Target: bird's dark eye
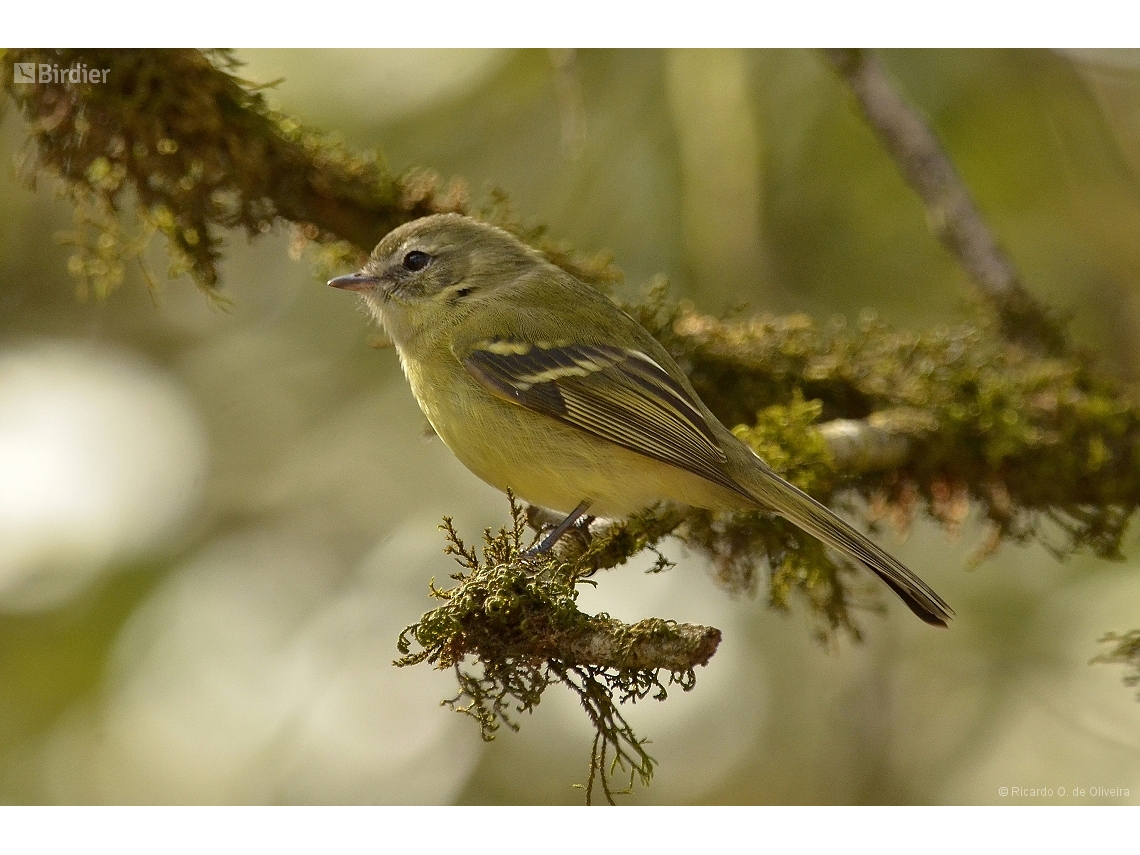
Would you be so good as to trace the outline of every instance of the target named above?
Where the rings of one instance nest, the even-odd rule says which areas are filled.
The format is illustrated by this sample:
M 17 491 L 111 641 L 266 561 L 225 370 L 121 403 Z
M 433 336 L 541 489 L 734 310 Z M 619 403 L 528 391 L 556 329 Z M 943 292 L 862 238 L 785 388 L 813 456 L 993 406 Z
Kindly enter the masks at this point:
M 407 253 L 403 258 L 402 265 L 406 270 L 415 272 L 422 270 L 428 265 L 431 260 L 431 256 L 424 252 L 416 250 L 414 250 Z

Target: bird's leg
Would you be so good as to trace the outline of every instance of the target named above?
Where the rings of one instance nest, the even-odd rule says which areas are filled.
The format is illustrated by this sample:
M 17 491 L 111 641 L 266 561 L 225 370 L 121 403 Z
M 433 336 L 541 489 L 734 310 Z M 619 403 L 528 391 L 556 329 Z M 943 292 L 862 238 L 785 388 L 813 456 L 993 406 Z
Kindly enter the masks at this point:
M 549 551 L 558 541 L 586 512 L 590 506 L 590 501 L 586 500 L 582 502 L 564 519 L 536 546 L 523 553 L 524 557 L 532 557 Z

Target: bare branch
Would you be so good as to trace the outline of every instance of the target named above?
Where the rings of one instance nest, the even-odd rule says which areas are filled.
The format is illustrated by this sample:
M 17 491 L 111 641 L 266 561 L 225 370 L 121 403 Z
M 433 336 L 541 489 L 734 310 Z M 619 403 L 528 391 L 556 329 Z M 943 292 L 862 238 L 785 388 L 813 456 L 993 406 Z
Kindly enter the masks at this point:
M 834 466 L 839 470 L 861 473 L 886 470 L 901 466 L 908 461 L 913 449 L 912 439 L 935 433 L 938 427 L 937 421 L 923 411 L 910 408 L 900 408 L 873 414 L 864 420 L 838 419 L 819 425 L 818 429 L 832 456 Z
M 1062 355 L 1067 348 L 1065 333 L 1059 323 L 1026 289 L 1016 268 L 998 244 L 978 210 L 972 196 L 936 136 L 917 109 L 901 96 L 872 52 L 853 49 L 832 49 L 824 52 L 859 102 L 864 115 L 907 181 L 924 202 L 931 230 L 947 250 L 955 255 L 985 299 L 998 314 L 1003 334 L 1010 340 L 1037 351 L 1052 355 Z
M 650 618 L 627 626 L 614 619 L 604 620 L 595 617 L 589 626 L 563 638 L 540 654 L 544 658 L 608 668 L 646 670 L 658 668 L 674 672 L 690 671 L 696 667 L 706 665 L 716 651 L 721 639 L 721 631 L 715 628 L 685 623 L 679 624 Z

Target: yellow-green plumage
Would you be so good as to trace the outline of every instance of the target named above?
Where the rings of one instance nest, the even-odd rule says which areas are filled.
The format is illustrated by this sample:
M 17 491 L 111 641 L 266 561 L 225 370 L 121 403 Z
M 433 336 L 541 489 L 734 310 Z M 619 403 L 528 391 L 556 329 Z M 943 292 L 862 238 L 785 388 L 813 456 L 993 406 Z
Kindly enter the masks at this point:
M 663 346 L 606 297 L 550 263 L 508 233 L 459 215 L 437 215 L 405 224 L 384 238 L 361 273 L 331 283 L 359 291 L 395 345 L 412 391 L 438 435 L 473 473 L 499 489 L 510 490 L 531 503 L 567 513 L 585 502 L 598 516 L 621 517 L 661 500 L 714 509 L 762 508 L 775 511 L 822 541 L 871 568 L 925 621 L 942 626 L 953 613 L 946 604 L 908 569 L 835 514 L 783 480 L 712 415 Z

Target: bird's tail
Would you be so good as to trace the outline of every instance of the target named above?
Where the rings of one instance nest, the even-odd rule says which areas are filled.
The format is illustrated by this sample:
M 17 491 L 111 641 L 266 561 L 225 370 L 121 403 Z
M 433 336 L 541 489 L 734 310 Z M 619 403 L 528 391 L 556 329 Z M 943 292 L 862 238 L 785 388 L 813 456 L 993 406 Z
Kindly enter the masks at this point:
M 879 576 L 919 618 L 930 624 L 944 627 L 954 613 L 942 598 L 908 568 L 834 513 L 799 489 L 784 480 L 763 463 L 764 472 L 749 480 L 748 488 L 757 500 L 829 546 L 862 563 Z

